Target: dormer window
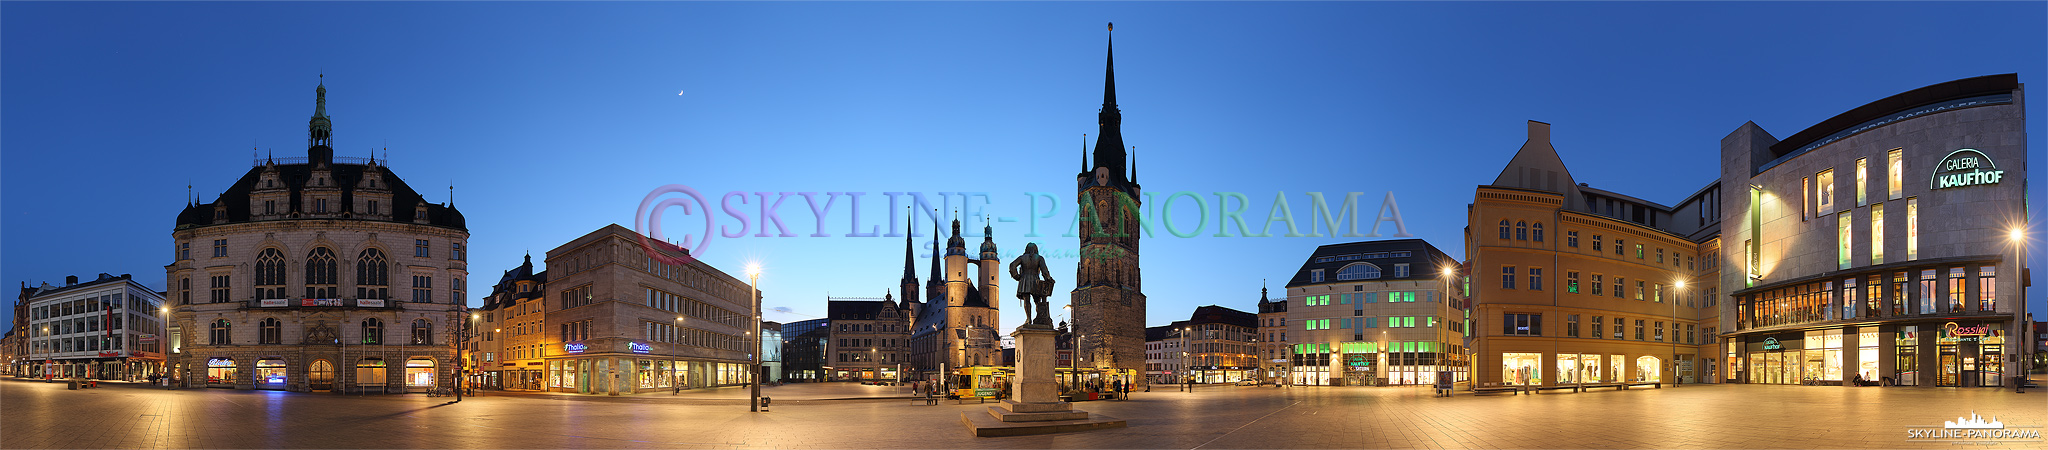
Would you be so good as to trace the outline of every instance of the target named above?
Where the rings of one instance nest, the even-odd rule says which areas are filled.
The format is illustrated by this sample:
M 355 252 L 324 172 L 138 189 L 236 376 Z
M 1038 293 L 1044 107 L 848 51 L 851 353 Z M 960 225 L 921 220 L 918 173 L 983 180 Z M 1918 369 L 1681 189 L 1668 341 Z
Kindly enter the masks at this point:
M 268 188 L 274 188 L 274 181 L 276 180 L 265 180 L 265 187 Z
M 422 209 L 416 211 L 415 220 L 418 221 L 422 221 L 426 220 L 426 211 Z
M 377 214 L 379 207 L 378 201 L 374 200 L 369 200 L 367 203 L 367 214 Z
M 225 221 L 227 216 L 225 210 L 220 208 L 216 208 L 214 212 L 215 221 Z
M 275 207 L 275 200 L 266 200 L 264 203 L 265 214 L 276 214 Z
M 325 199 L 316 199 L 315 202 L 314 213 L 319 214 L 323 214 L 327 212 L 326 203 Z

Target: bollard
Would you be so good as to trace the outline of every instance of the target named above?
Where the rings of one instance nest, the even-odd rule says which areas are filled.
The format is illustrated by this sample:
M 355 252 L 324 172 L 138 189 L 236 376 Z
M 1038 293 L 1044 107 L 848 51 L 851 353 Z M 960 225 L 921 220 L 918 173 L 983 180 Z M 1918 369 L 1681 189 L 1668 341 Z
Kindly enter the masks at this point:
M 768 412 L 771 401 L 771 397 L 761 397 L 760 402 L 760 412 Z

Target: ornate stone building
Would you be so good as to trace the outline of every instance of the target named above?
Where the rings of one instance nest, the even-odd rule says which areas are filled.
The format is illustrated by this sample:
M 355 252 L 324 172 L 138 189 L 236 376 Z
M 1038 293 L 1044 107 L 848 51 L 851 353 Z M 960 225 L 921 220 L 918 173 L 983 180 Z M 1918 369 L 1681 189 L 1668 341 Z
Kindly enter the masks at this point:
M 927 284 L 927 301 L 921 304 L 910 299 L 915 293 L 906 292 L 904 309 L 915 315 L 910 337 L 912 363 L 921 375 L 907 378 L 938 379 L 935 375 L 963 367 L 1002 365 L 1000 344 L 1002 336 L 998 328 L 1001 297 L 1000 283 L 1006 272 L 992 237 L 992 227 L 984 227 L 985 241 L 979 246 L 979 259 L 969 259 L 960 232 L 960 223 L 957 219 L 952 222 L 952 233 L 944 250 L 944 275 L 939 272 L 939 254 L 934 253 L 931 280 L 943 282 Z M 906 239 L 906 273 L 903 286 L 914 286 L 916 280 L 910 276 L 911 254 Z
M 1070 301 L 1074 312 L 1075 331 L 1080 337 L 1080 365 L 1102 370 L 1113 370 L 1128 380 L 1144 384 L 1145 352 L 1145 296 L 1142 291 L 1139 261 L 1139 219 L 1141 187 L 1135 180 L 1134 163 L 1126 176 L 1126 154 L 1120 132 L 1121 114 L 1116 104 L 1112 47 L 1106 68 L 1104 102 L 1098 116 L 1100 132 L 1093 151 L 1095 162 L 1091 167 L 1085 154 L 1082 172 L 1077 175 L 1080 239 L 1079 243 L 1080 259 Z
M 165 266 L 171 331 L 170 372 L 188 386 L 373 393 L 421 392 L 453 383 L 457 367 L 455 335 L 464 317 L 467 231 L 463 215 L 450 204 L 431 204 L 376 158 L 335 157 L 330 118 L 325 114 L 324 83 L 317 89 L 316 109 L 310 121 L 307 157 L 262 159 L 213 202 L 186 204 L 173 229 L 174 260 Z

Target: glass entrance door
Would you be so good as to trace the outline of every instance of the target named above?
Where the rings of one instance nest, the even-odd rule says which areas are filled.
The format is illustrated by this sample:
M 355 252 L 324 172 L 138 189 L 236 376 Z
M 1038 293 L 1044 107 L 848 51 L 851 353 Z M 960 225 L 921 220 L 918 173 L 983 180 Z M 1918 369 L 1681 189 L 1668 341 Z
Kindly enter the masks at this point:
M 1937 381 L 1937 386 L 1948 387 L 1959 386 L 1959 373 L 1961 364 L 1954 345 L 1941 345 L 1939 349 L 1939 369 Z

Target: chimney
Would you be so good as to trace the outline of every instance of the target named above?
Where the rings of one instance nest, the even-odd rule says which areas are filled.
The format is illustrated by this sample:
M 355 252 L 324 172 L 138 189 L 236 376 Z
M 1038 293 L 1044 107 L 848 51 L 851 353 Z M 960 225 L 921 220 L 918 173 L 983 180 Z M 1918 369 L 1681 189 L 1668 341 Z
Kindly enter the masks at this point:
M 74 275 L 66 276 L 66 286 L 78 284 L 78 277 Z
M 1530 120 L 1528 123 L 1528 141 L 1531 143 L 1539 143 L 1548 144 L 1550 141 L 1550 124 L 1538 121 Z

